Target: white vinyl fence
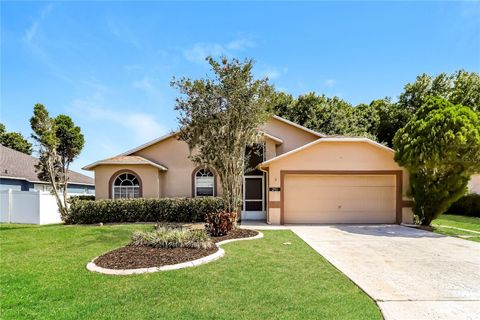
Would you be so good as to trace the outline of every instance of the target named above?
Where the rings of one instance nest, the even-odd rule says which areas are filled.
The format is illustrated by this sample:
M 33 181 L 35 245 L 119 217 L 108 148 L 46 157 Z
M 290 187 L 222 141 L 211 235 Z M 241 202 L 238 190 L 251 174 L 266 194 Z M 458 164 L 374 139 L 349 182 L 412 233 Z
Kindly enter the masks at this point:
M 36 191 L 19 191 L 8 189 L 10 190 L 0 190 L 0 222 L 5 223 L 45 224 L 59 223 L 62 222 L 54 196 L 48 192 Z

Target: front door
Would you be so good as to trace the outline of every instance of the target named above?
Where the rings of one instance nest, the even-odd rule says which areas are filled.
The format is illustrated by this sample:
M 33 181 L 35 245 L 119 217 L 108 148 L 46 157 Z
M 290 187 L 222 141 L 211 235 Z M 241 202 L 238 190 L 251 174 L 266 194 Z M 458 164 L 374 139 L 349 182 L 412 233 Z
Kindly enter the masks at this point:
M 261 176 L 244 176 L 243 191 L 243 200 L 242 220 L 265 220 L 265 205 L 264 200 L 265 196 L 264 183 L 264 179 L 263 175 Z

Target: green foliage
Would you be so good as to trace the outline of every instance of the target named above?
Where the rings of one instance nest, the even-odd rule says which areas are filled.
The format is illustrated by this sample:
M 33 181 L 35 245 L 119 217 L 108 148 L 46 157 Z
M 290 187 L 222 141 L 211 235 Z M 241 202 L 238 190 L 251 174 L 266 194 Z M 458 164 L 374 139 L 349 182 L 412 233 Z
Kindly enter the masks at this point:
M 465 193 L 467 184 L 472 174 L 480 170 L 480 120 L 477 114 L 469 108 L 459 105 L 455 105 L 441 98 L 429 97 L 406 126 L 398 131 L 394 139 L 394 144 L 396 151 L 395 160 L 402 166 L 406 167 L 411 172 L 411 191 L 415 200 L 414 213 L 419 216 L 422 225 L 429 225 L 431 221 L 448 209 L 452 203 L 458 199 Z
M 234 212 L 220 211 L 222 212 L 213 212 L 205 214 L 205 227 L 208 233 L 212 236 L 222 236 L 227 234 L 234 229 L 236 224 L 237 214 Z
M 69 163 L 73 161 L 80 153 L 83 148 L 84 144 L 84 137 L 81 131 L 80 127 L 76 126 L 75 125 L 70 117 L 65 115 L 58 115 L 54 120 L 55 135 L 58 140 L 57 153 L 60 158 L 62 162 Z
M 450 75 L 442 73 L 434 77 L 426 74 L 422 74 L 417 77 L 415 82 L 406 85 L 404 91 L 399 98 L 399 106 L 414 112 L 422 106 L 428 97 L 433 96 L 444 98 L 454 104 L 460 104 L 464 106 L 469 107 L 475 111 L 480 111 L 480 75 L 475 72 L 468 72 L 464 70 L 460 70 Z
M 41 104 L 34 105 L 34 113 L 30 121 L 31 127 L 33 132 L 32 136 L 38 143 L 39 162 L 36 166 L 37 173 L 40 180 L 49 182 L 52 187 L 52 192 L 54 195 L 61 215 L 64 220 L 68 218 L 67 191 L 67 186 L 69 178 L 69 167 L 71 163 L 80 153 L 84 145 L 84 137 L 79 127 L 74 124 L 70 117 L 63 115 L 59 115 L 55 118 L 51 118 L 46 108 Z
M 159 248 L 185 248 L 206 249 L 212 247 L 213 244 L 208 234 L 204 230 L 194 229 L 195 230 L 175 228 L 161 227 L 152 232 L 137 231 L 133 233 L 132 238 L 131 245 L 136 246 L 145 246 Z
M 95 196 L 93 195 L 80 195 L 76 196 L 71 196 L 69 199 L 70 203 L 76 200 L 84 200 L 93 201 L 95 200 Z
M 282 93 L 276 94 L 272 102 L 271 108 L 275 114 L 301 125 L 321 133 L 329 135 L 351 135 L 357 132 L 356 127 L 352 126 L 353 109 L 349 103 L 337 97 L 330 98 L 323 95 L 320 96 L 312 92 L 304 95 L 301 95 L 296 99 Z
M 65 222 L 71 224 L 113 223 L 130 222 L 202 222 L 205 214 L 212 212 L 217 212 L 224 209 L 224 202 L 222 198 L 212 197 L 200 197 L 198 198 L 171 198 L 149 199 L 113 200 L 109 199 L 92 201 L 84 200 L 75 200 L 71 203 L 69 215 L 66 217 Z
M 21 133 L 17 132 L 7 132 L 4 124 L 0 123 L 0 144 L 4 146 L 18 151 L 26 154 L 31 155 L 32 153 L 32 144 L 25 139 Z
M 446 212 L 448 214 L 469 216 L 476 217 L 480 218 L 480 194 L 469 194 L 462 197 L 453 203 Z
M 219 62 L 208 56 L 207 60 L 213 73 L 213 78 L 194 80 L 184 78 L 172 81 L 172 86 L 178 89 L 181 95 L 176 101 L 176 110 L 180 110 L 180 138 L 186 142 L 192 151 L 191 158 L 196 164 L 213 169 L 219 176 L 227 210 L 231 212 L 239 210 L 242 197 L 242 179 L 244 168 L 246 147 L 255 143 L 259 138 L 258 128 L 269 118 L 268 108 L 273 90 L 266 79 L 254 80 L 252 73 L 253 61 L 248 59 L 242 62 L 236 59 L 229 61 L 224 57 Z

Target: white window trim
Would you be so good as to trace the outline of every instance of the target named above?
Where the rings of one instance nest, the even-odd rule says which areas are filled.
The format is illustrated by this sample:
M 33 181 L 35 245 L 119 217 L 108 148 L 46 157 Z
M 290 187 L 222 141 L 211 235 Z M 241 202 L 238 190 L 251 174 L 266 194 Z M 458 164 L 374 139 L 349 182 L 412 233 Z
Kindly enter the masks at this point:
M 195 171 L 194 180 L 194 193 L 195 197 L 214 197 L 215 195 L 216 190 L 215 187 L 215 175 L 211 170 L 203 168 L 201 168 Z M 208 170 L 212 173 L 213 182 L 213 186 L 212 191 L 213 191 L 211 196 L 206 196 L 198 195 L 197 192 L 197 174 L 201 169 Z
M 113 181 L 112 186 L 112 198 L 113 200 L 120 199 L 137 199 L 142 197 L 141 190 L 141 183 L 139 178 L 137 174 L 129 172 L 123 172 L 119 174 L 118 174 Z M 137 188 L 139 192 L 138 191 L 139 197 L 137 198 L 129 198 L 115 197 L 115 189 L 116 187 L 121 188 Z M 137 186 L 115 186 L 115 182 L 122 174 L 129 174 L 135 177 L 139 183 L 139 185 Z

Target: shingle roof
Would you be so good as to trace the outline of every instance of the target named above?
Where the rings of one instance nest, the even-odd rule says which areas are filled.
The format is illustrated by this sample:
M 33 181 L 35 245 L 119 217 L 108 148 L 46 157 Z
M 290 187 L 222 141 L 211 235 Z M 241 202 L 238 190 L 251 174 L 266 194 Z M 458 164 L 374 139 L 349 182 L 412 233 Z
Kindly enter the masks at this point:
M 82 169 L 87 170 L 91 170 L 95 167 L 99 165 L 112 164 L 128 164 L 132 165 L 143 164 L 151 165 L 161 170 L 169 170 L 164 166 L 162 165 L 149 160 L 144 158 L 140 156 L 125 156 L 122 155 L 114 157 L 101 160 L 86 166 Z
M 41 182 L 38 178 L 37 174 L 35 170 L 35 166 L 38 162 L 38 159 L 34 157 L 1 145 L 0 146 L 0 177 L 5 178 L 13 178 L 26 180 L 32 182 Z M 80 173 L 70 170 L 69 173 L 69 183 L 74 183 L 90 185 L 94 186 L 94 179 Z

